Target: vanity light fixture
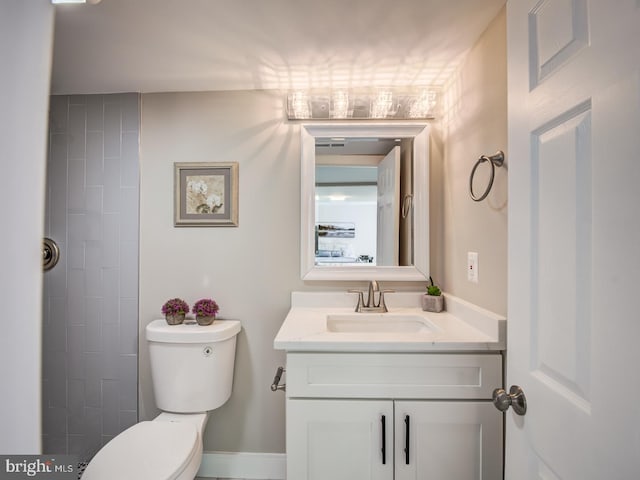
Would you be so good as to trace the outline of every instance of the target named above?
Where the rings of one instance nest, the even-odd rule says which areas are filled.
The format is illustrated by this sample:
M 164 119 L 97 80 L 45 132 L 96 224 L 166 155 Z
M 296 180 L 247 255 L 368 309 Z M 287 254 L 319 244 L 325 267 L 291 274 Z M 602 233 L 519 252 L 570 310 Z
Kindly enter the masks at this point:
M 409 118 L 426 118 L 429 114 L 435 110 L 437 99 L 437 93 L 433 90 L 423 89 L 420 93 L 417 99 L 414 100 L 409 109 Z
M 348 91 L 344 90 L 338 90 L 333 92 L 332 93 L 332 103 L 331 118 L 335 118 L 340 119 L 347 118 L 349 114 L 349 95 Z
M 393 100 L 393 94 L 392 90 L 382 89 L 376 93 L 375 97 L 371 100 L 370 117 L 376 119 L 384 119 L 395 114 Z
M 379 119 L 392 120 L 431 119 L 435 118 L 438 102 L 438 89 L 429 87 L 388 87 L 373 89 L 369 88 L 365 89 L 301 90 L 290 91 L 286 98 L 286 112 L 289 120 L 352 120 Z
M 310 119 L 310 110 L 309 97 L 307 92 L 303 91 L 295 91 L 288 94 L 287 105 L 287 111 L 290 112 L 289 116 L 293 115 L 295 118 L 304 119 Z

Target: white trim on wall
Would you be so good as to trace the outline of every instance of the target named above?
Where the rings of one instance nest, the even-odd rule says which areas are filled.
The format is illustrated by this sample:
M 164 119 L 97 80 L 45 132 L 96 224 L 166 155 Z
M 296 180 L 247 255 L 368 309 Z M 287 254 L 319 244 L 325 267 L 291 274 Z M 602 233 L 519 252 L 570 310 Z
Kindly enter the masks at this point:
M 231 452 L 205 452 L 197 476 L 201 477 L 241 479 L 278 480 L 285 480 L 286 476 L 286 454 L 273 453 Z

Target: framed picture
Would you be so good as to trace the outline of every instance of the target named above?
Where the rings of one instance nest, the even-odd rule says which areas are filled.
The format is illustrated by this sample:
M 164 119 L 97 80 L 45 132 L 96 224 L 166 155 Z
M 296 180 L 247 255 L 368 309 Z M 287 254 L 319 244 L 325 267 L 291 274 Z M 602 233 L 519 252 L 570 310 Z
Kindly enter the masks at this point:
M 174 213 L 174 226 L 238 226 L 238 162 L 232 162 L 228 163 L 174 163 L 175 186 Z
M 330 238 L 355 238 L 355 223 L 339 222 L 325 222 L 321 223 L 317 223 L 316 225 L 318 236 Z

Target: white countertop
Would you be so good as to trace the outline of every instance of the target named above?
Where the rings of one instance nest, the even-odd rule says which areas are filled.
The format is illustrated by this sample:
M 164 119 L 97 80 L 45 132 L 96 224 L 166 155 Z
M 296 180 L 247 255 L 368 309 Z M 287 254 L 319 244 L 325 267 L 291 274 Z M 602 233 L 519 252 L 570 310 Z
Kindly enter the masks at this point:
M 353 314 L 358 295 L 344 292 L 293 292 L 291 308 L 274 340 L 274 349 L 292 352 L 406 352 L 500 351 L 506 349 L 506 318 L 483 309 L 445 293 L 445 311 L 438 313 L 424 312 L 421 307 L 422 292 L 401 292 L 388 294 L 385 298 L 390 315 L 418 315 L 436 328 L 424 333 L 380 332 L 332 332 L 327 329 L 327 315 Z

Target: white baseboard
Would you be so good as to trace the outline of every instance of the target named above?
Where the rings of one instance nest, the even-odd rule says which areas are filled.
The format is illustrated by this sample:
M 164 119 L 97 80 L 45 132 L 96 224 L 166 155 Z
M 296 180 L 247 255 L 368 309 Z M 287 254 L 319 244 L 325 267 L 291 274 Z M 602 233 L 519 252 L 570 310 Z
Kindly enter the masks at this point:
M 273 453 L 229 452 L 204 452 L 202 462 L 197 475 L 202 477 L 238 479 L 277 480 L 285 480 L 286 470 L 286 455 Z

